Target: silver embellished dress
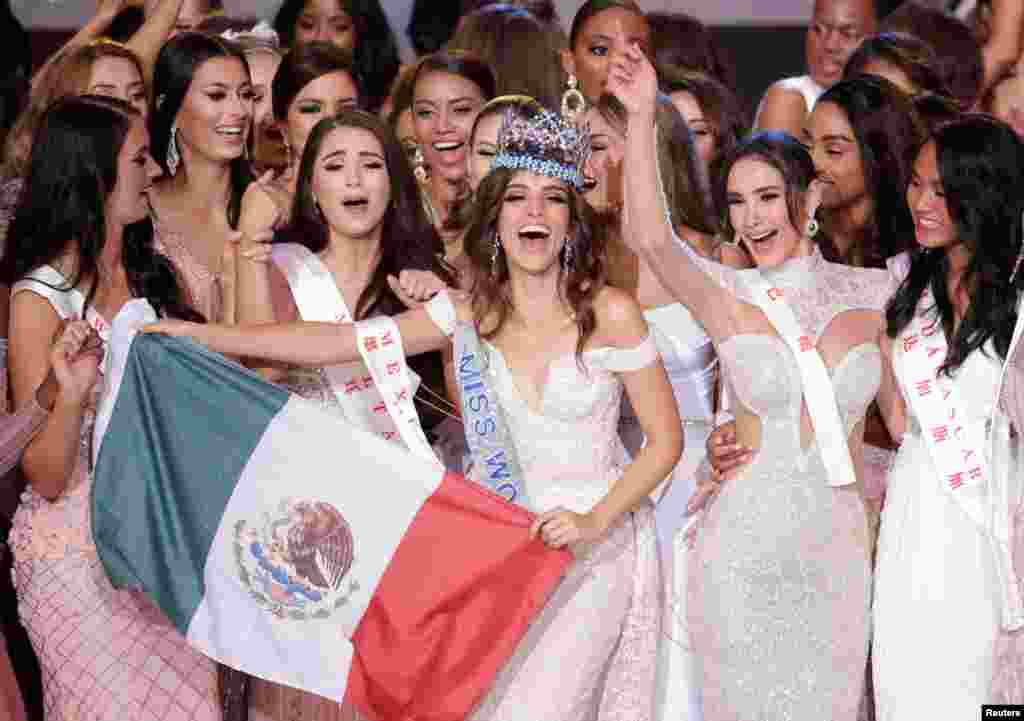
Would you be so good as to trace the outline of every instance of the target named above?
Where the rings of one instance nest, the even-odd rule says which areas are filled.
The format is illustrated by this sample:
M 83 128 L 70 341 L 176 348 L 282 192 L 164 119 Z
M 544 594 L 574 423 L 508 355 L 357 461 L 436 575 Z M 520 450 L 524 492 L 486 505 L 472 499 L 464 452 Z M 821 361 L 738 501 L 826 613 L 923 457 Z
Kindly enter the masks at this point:
M 795 356 L 755 302 L 748 275 L 758 273 L 783 293 L 799 324 L 821 355 L 829 373 L 857 475 L 861 478 L 863 422 L 866 410 L 879 388 L 882 364 L 877 338 L 889 283 L 886 272 L 827 263 L 817 251 L 773 269 L 735 271 L 687 252 L 677 269 L 689 288 L 681 299 L 713 339 L 740 428 L 760 439 L 754 459 L 735 479 L 724 484 L 701 518 L 691 559 L 687 607 L 694 654 L 699 660 L 704 719 L 709 721 L 856 720 L 864 681 L 869 638 L 871 577 L 868 529 L 861 484 L 831 487 L 804 401 L 804 388 Z

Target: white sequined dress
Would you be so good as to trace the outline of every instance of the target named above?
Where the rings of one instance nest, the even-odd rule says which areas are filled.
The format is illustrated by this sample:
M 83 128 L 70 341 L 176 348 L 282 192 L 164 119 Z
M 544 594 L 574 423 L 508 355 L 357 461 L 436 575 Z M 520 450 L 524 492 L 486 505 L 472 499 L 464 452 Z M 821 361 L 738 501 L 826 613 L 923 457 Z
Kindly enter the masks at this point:
M 860 484 L 831 487 L 804 401 L 803 381 L 794 355 L 756 303 L 749 274 L 758 274 L 781 293 L 828 370 L 857 475 L 861 478 L 863 423 L 866 409 L 879 390 L 882 362 L 877 342 L 882 308 L 890 287 L 887 272 L 827 263 L 817 251 L 773 269 L 735 271 L 697 256 L 687 248 L 675 270 L 685 280 L 683 301 L 715 342 L 729 396 L 741 427 L 755 428 L 760 438 L 753 461 L 736 478 L 724 484 L 701 518 L 691 556 L 687 609 L 694 654 L 699 658 L 703 715 L 709 721 L 851 721 L 856 720 L 864 682 L 869 635 L 871 575 L 867 519 Z

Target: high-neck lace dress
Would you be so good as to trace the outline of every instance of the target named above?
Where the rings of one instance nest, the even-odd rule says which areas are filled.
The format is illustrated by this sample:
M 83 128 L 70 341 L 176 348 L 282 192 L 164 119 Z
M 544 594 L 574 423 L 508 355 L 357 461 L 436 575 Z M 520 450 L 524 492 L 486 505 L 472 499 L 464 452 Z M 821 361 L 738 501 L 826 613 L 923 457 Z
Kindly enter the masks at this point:
M 856 719 L 862 692 L 868 646 L 871 575 L 867 519 L 859 484 L 831 487 L 805 404 L 803 384 L 795 356 L 755 302 L 752 280 L 758 274 L 780 291 L 827 368 L 859 479 L 864 415 L 880 384 L 881 358 L 877 343 L 881 310 L 891 286 L 886 272 L 827 263 L 817 251 L 775 269 L 736 271 L 699 257 L 687 248 L 674 271 L 685 279 L 683 301 L 715 342 L 726 385 L 741 428 L 754 428 L 760 439 L 753 460 L 735 480 L 727 481 L 704 513 L 692 554 L 688 593 L 688 612 L 694 652 L 700 661 L 704 718 L 713 721 Z

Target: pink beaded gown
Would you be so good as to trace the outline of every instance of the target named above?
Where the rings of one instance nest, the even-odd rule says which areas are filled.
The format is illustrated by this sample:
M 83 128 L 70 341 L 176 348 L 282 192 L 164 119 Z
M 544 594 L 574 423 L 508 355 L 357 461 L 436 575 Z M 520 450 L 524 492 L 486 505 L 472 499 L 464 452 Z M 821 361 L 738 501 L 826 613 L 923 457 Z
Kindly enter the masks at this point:
M 89 450 L 96 403 L 92 404 L 83 424 L 79 457 L 66 491 L 52 503 L 28 488 L 14 519 L 10 542 L 14 558 L 13 577 L 18 596 L 20 615 L 40 662 L 43 678 L 46 721 L 214 721 L 221 718 L 216 698 L 216 673 L 214 663 L 189 647 L 170 623 L 139 592 L 111 587 L 91 538 Z M 77 291 L 55 291 L 40 283 L 24 280 L 15 285 L 12 293 L 35 292 L 46 297 L 62 318 L 80 317 L 84 300 Z M 96 397 L 103 393 L 101 379 Z

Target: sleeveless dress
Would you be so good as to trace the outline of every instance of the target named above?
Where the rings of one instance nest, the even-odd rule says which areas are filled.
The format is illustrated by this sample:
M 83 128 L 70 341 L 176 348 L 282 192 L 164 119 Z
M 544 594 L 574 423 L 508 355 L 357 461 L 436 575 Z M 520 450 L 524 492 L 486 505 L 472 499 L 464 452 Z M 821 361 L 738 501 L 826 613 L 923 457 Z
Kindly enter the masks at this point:
M 676 303 L 644 310 L 666 370 L 683 423 L 684 452 L 671 476 L 655 493 L 655 518 L 666 591 L 664 634 L 659 662 L 655 718 L 674 721 L 697 721 L 701 720 L 699 683 L 686 620 L 688 549 L 683 533 L 687 521 L 686 504 L 696 489 L 695 473 L 705 454 L 705 443 L 713 426 L 716 371 L 718 364 L 711 340 L 682 304 Z M 635 455 L 644 442 L 642 432 L 627 400 L 624 404 L 619 433 L 630 454 Z
M 208 322 L 216 322 L 220 320 L 222 309 L 224 305 L 221 275 L 206 266 L 191 252 L 182 234 L 160 220 L 151 207 L 150 216 L 154 229 L 154 249 L 164 255 L 172 262 L 179 277 L 179 281 L 186 290 L 192 307 L 206 318 Z
M 657 658 L 662 614 L 660 577 L 652 513 L 649 505 L 623 517 L 602 540 L 573 549 L 577 558 L 550 599 L 530 627 L 509 663 L 499 674 L 490 693 L 470 716 L 471 721 L 645 721 L 652 718 Z M 541 398 L 542 407 L 534 409 L 523 399 L 500 350 L 488 343 L 486 369 L 501 407 L 523 472 L 525 493 L 530 510 L 538 512 L 561 506 L 577 512 L 588 512 L 622 473 L 627 456 L 617 431 L 624 386 L 615 373 L 643 368 L 657 361 L 656 346 L 650 337 L 635 349 L 598 348 L 582 353 L 583 371 L 572 354 L 553 360 Z
M 19 598 L 19 614 L 39 658 L 43 679 L 45 714 L 47 721 L 217 720 L 221 717 L 216 699 L 216 673 L 214 663 L 189 647 L 175 629 L 150 602 L 137 592 L 111 587 L 91 538 L 89 450 L 95 413 L 95 401 L 87 412 L 82 428 L 80 452 L 67 490 L 52 503 L 28 488 L 14 519 L 10 542 L 14 557 L 13 579 Z M 11 293 L 34 292 L 46 297 L 62 318 L 81 318 L 84 300 L 78 291 L 60 292 L 28 279 L 17 282 Z M 33 274 L 46 273 L 52 285 L 57 272 L 46 266 Z
M 873 659 L 877 719 L 884 721 L 912 718 L 940 718 L 959 721 L 978 718 L 982 703 L 990 703 L 989 688 L 993 675 L 994 646 L 1000 623 L 999 589 L 989 538 L 943 488 L 916 418 L 908 405 L 907 428 L 889 479 L 878 544 L 874 609 L 875 633 Z M 970 422 L 984 424 L 989 418 L 1002 362 L 989 344 L 985 349 L 971 353 L 953 377 Z M 901 391 L 906 399 L 910 391 L 900 378 Z
M 695 657 L 700 659 L 701 693 L 704 718 L 713 721 L 803 721 L 856 719 L 862 695 L 868 646 L 871 572 L 867 519 L 860 484 L 832 487 L 805 406 L 803 382 L 796 359 L 758 304 L 753 290 L 759 276 L 783 295 L 812 347 L 822 354 L 859 480 L 864 415 L 880 384 L 881 362 L 873 318 L 850 314 L 864 312 L 879 316 L 890 287 L 887 272 L 827 263 L 816 249 L 812 256 L 793 259 L 777 268 L 736 271 L 703 258 L 684 245 L 685 250 L 675 271 L 684 279 L 682 300 L 715 342 L 733 409 L 760 426 L 760 449 L 737 478 L 724 484 L 701 518 L 691 556 L 687 611 Z

